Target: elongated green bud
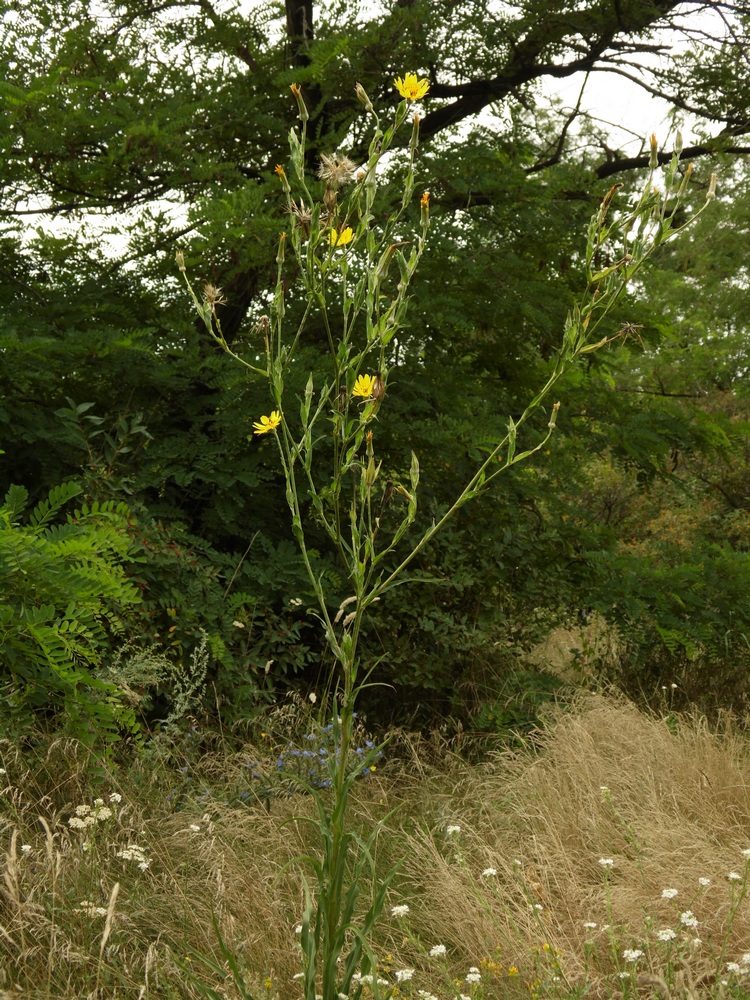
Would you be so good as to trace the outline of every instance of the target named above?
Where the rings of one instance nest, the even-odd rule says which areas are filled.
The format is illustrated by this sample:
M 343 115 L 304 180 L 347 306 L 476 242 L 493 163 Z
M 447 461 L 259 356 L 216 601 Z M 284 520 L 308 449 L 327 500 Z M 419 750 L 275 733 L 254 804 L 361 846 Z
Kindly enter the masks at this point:
M 299 117 L 301 121 L 306 122 L 309 118 L 309 113 L 306 104 L 302 95 L 302 91 L 300 85 L 293 83 L 291 83 L 290 88 L 297 101 Z

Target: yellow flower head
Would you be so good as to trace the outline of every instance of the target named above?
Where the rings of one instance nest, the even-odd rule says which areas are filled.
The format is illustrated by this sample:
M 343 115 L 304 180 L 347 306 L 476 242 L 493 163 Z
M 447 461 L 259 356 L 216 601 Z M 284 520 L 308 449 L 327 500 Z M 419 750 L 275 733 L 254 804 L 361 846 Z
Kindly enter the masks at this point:
M 267 433 L 271 431 L 275 431 L 281 422 L 281 412 L 273 410 L 269 416 L 261 416 L 260 421 L 253 423 L 254 434 L 259 435 Z
M 397 90 L 402 97 L 410 101 L 420 100 L 428 93 L 430 84 L 428 80 L 424 79 L 420 80 L 415 73 L 405 73 L 403 80 L 399 77 L 394 80 Z
M 351 242 L 353 238 L 353 231 L 351 227 L 347 226 L 343 230 L 339 231 L 333 228 L 329 231 L 329 241 L 332 246 L 337 247 L 344 246 Z
M 426 191 L 423 194 L 420 201 L 420 205 L 424 208 L 428 208 L 430 199 L 430 193 Z
M 279 164 L 277 164 L 274 169 L 274 172 L 280 177 L 284 177 L 285 173 L 283 166 Z
M 376 380 L 375 376 L 367 375 L 359 375 L 356 380 L 352 395 L 354 397 L 370 398 L 372 396 Z

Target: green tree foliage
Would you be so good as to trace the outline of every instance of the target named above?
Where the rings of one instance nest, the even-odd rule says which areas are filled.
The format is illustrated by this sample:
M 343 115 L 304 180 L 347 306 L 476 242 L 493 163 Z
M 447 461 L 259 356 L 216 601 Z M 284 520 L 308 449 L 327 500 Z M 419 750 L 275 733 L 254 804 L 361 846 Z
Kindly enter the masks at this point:
M 25 488 L 11 486 L 0 509 L 0 655 L 3 665 L 4 713 L 17 721 L 26 713 L 51 714 L 63 708 L 73 734 L 89 742 L 98 736 L 115 739 L 121 730 L 136 730 L 135 716 L 116 686 L 96 676 L 111 637 L 124 635 L 123 615 L 138 601 L 138 591 L 126 577 L 122 565 L 128 555 L 127 508 L 112 501 L 102 504 L 84 505 L 59 523 L 60 508 L 81 493 L 81 487 L 68 483 L 55 488 L 21 520 L 28 500 Z
M 289 543 L 281 482 L 269 442 L 247 442 L 251 420 L 264 409 L 265 389 L 214 349 L 180 294 L 173 252 L 182 248 L 190 271 L 223 292 L 217 312 L 232 348 L 250 360 L 261 355 L 279 231 L 290 226 L 274 165 L 287 163 L 287 135 L 295 110 L 288 84 L 299 82 L 311 114 L 308 165 L 314 171 L 323 152 L 364 158 L 365 125 L 353 87 L 359 81 L 380 109 L 394 103 L 393 77 L 417 69 L 431 80 L 420 131 L 419 185 L 431 193 L 431 241 L 415 283 L 406 325 L 393 345 L 390 405 L 401 416 L 384 437 L 384 469 L 395 482 L 407 475 L 410 450 L 421 455 L 424 519 L 439 516 L 468 470 L 549 372 L 572 296 L 583 286 L 582 253 L 586 221 L 614 182 L 624 184 L 614 205 L 627 205 L 650 158 L 648 143 L 628 156 L 584 110 L 543 99 L 543 84 L 583 72 L 591 89 L 604 74 L 629 75 L 698 121 L 682 162 L 695 164 L 688 188 L 701 204 L 713 169 L 722 175 L 714 219 L 661 255 L 612 322 L 611 334 L 632 323 L 632 335 L 572 373 L 563 389 L 558 451 L 511 477 L 504 492 L 463 514 L 445 537 L 420 557 L 420 573 L 437 581 L 403 600 L 394 592 L 366 638 L 373 656 L 386 653 L 379 676 L 397 687 L 402 704 L 421 696 L 441 710 L 494 666 L 510 635 L 532 641 L 534 610 L 607 605 L 604 567 L 621 542 L 611 524 L 593 527 L 587 507 L 606 468 L 634 476 L 637 489 L 673 501 L 666 477 L 678 475 L 689 497 L 712 491 L 734 525 L 743 515 L 746 297 L 740 248 L 749 213 L 743 158 L 748 153 L 747 14 L 741 3 L 712 14 L 669 0 L 624 0 L 618 4 L 405 2 L 366 8 L 336 0 L 268 4 L 173 0 L 162 5 L 18 0 L 3 18 L 0 39 L 0 353 L 0 480 L 25 484 L 36 503 L 56 484 L 76 477 L 89 504 L 126 500 L 138 519 L 137 560 L 128 571 L 144 595 L 130 630 L 141 642 L 162 642 L 180 664 L 206 629 L 212 650 L 211 677 L 224 712 L 242 712 L 293 678 L 314 685 L 320 645 L 304 574 Z M 286 385 L 301 396 L 310 370 L 317 379 L 326 332 L 314 316 Z M 334 600 L 348 595 L 323 533 L 311 541 Z M 380 178 L 382 223 L 401 198 L 386 169 Z M 286 305 L 292 322 L 302 305 L 292 292 Z

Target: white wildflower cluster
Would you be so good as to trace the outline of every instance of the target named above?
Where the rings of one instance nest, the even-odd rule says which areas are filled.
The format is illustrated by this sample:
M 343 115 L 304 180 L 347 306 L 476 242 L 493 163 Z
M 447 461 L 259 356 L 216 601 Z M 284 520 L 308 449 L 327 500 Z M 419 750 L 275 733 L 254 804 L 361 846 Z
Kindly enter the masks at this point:
M 687 910 L 681 914 L 680 921 L 683 926 L 690 928 L 696 928 L 699 922 L 691 910 Z
M 625 949 L 622 955 L 623 959 L 628 962 L 634 962 L 645 955 L 643 951 L 639 949 Z
M 656 935 L 658 940 L 665 942 L 673 941 L 677 936 L 675 931 L 671 928 L 663 928 L 658 931 Z
M 587 921 L 582 924 L 584 928 L 589 930 L 593 930 L 597 928 L 597 923 L 592 921 Z
M 611 858 L 605 858 L 603 857 L 598 860 L 599 865 L 605 868 L 610 869 L 614 867 L 614 860 Z
M 410 907 L 406 904 L 400 904 L 392 907 L 391 910 L 391 915 L 395 918 L 400 918 L 406 916 L 410 911 Z
M 481 877 L 485 878 L 489 878 L 497 876 L 497 870 L 492 867 L 488 867 L 481 872 Z
M 131 860 L 137 862 L 139 868 L 143 871 L 147 870 L 150 865 L 150 861 L 147 857 L 143 848 L 136 845 L 129 845 L 129 846 L 117 852 L 116 856 L 127 860 Z
M 418 990 L 417 995 L 424 1000 L 439 1000 L 435 995 L 428 992 L 424 990 Z
M 446 834 L 449 836 L 453 836 L 458 835 L 461 831 L 461 827 L 458 825 L 448 825 L 446 828 Z
M 664 888 L 661 893 L 661 897 L 665 899 L 672 899 L 678 895 L 678 890 L 674 888 Z
M 476 967 L 470 967 L 468 972 L 465 978 L 466 982 L 472 984 L 481 982 L 481 975 L 479 969 Z
M 26 844 L 22 844 L 24 845 L 21 845 L 20 849 L 23 854 L 27 854 L 31 852 L 33 850 L 32 849 L 31 845 Z
M 700 886 L 704 888 L 711 886 L 711 879 L 706 877 L 700 877 L 698 880 Z
M 100 916 L 106 916 L 108 911 L 105 907 L 98 906 L 94 903 L 88 900 L 82 900 L 78 908 L 73 909 L 73 913 L 82 913 L 89 917 Z
M 406 968 L 404 969 L 398 970 L 395 972 L 395 976 L 397 983 L 401 983 L 405 982 L 410 981 L 413 977 L 415 970 L 411 968 Z
M 731 881 L 742 881 L 742 876 L 735 871 L 731 871 L 727 876 L 727 879 Z
M 102 798 L 96 798 L 93 807 L 83 804 L 75 807 L 75 815 L 68 820 L 69 828 L 82 830 L 94 826 L 111 818 L 113 814 L 111 809 Z M 110 804 L 118 804 L 122 798 L 119 793 L 112 793 L 109 797 Z
M 737 976 L 742 976 L 742 977 L 750 975 L 750 953 L 744 953 L 738 962 L 728 962 L 726 966 L 727 971 Z
M 430 949 L 429 955 L 432 957 L 441 957 L 446 955 L 447 950 L 445 945 L 441 944 L 437 944 Z

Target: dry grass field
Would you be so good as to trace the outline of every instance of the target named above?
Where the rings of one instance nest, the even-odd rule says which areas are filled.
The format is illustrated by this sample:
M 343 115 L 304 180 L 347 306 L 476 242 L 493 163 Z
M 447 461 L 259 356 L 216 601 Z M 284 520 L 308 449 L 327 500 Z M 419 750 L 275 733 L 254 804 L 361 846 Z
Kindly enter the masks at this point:
M 363 979 L 352 996 L 389 998 L 637 997 L 740 997 L 750 995 L 750 741 L 729 719 L 712 729 L 700 718 L 650 716 L 615 698 L 591 697 L 552 719 L 526 749 L 492 753 L 473 764 L 442 743 L 395 733 L 375 773 L 357 783 L 351 821 L 364 835 L 381 823 L 373 857 L 378 874 L 400 865 L 374 936 L 379 982 Z M 35 998 L 190 998 L 202 996 L 301 1000 L 301 956 L 297 928 L 304 908 L 306 870 L 294 859 L 317 848 L 305 817 L 313 815 L 312 797 L 301 793 L 259 797 L 256 791 L 275 771 L 280 739 L 269 732 L 239 752 L 216 751 L 138 759 L 118 767 L 97 765 L 82 747 L 61 739 L 35 752 L 0 743 L 0 828 L 3 874 L 0 886 L 0 996 Z M 217 939 L 217 927 L 244 987 L 239 987 Z

